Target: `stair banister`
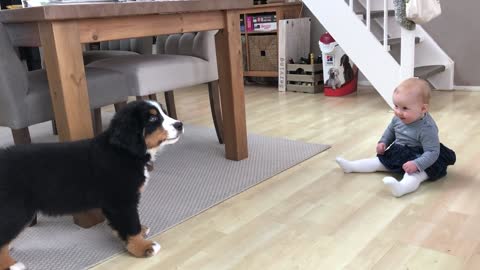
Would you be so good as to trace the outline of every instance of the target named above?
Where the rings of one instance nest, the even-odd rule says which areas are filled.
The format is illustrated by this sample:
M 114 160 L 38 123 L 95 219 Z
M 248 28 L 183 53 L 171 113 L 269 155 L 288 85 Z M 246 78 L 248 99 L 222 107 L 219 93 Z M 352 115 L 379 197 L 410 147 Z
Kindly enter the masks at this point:
M 387 51 L 389 50 L 388 39 L 388 0 L 384 0 L 384 12 L 383 31 L 383 43 L 385 51 Z
M 454 61 L 443 51 L 433 39 L 419 24 L 414 31 L 406 30 L 393 22 L 391 11 L 393 4 L 392 0 L 383 0 L 383 6 L 381 0 L 358 0 L 360 5 L 367 9 L 363 20 L 354 11 L 354 0 L 302 0 L 313 14 L 334 38 L 367 79 L 392 108 L 393 104 L 391 97 L 396 86 L 403 80 L 416 75 L 422 78 L 427 78 L 434 87 L 442 89 L 453 89 Z M 396 60 L 389 52 L 390 47 L 395 45 L 400 38 L 400 59 Z M 383 39 L 381 43 L 370 30 L 370 26 L 374 28 L 383 27 Z M 382 22 L 381 18 L 375 19 L 382 8 L 384 17 Z M 415 46 L 415 37 L 420 37 L 421 44 Z M 374 25 L 370 25 L 372 18 Z M 375 10 L 375 16 L 371 13 Z
M 401 30 L 401 46 L 400 69 L 400 81 L 414 76 L 415 58 L 415 30 L 408 30 L 402 27 Z
M 366 5 L 366 24 L 368 31 L 371 31 L 371 26 L 370 28 L 371 20 L 371 1 L 369 0 L 367 0 Z

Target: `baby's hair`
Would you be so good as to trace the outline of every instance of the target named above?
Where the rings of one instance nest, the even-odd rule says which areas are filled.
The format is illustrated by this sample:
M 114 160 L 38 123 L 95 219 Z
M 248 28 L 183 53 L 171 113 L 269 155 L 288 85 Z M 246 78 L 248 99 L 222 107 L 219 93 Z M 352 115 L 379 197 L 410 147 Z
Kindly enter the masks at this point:
M 394 91 L 394 93 L 399 91 L 400 88 L 403 89 L 413 90 L 421 97 L 424 104 L 429 104 L 431 95 L 431 88 L 428 82 L 422 79 L 418 78 L 411 78 L 404 80 Z

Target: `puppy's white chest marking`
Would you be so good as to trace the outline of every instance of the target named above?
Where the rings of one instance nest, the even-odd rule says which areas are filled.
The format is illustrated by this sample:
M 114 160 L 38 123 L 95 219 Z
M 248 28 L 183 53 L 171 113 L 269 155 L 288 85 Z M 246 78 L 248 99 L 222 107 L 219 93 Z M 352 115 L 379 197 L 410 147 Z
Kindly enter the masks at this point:
M 139 187 L 139 193 L 143 193 L 144 192 L 149 180 L 150 176 L 148 169 L 148 168 L 146 165 L 144 168 L 144 180 L 143 184 Z
M 145 182 L 144 182 L 142 190 L 143 189 L 144 189 L 148 183 L 150 176 L 149 172 L 147 168 L 147 166 L 145 166 L 144 169 Z
M 155 147 L 155 148 L 148 149 L 147 152 L 149 155 L 150 153 L 150 159 L 152 162 L 156 160 L 156 155 L 159 147 Z

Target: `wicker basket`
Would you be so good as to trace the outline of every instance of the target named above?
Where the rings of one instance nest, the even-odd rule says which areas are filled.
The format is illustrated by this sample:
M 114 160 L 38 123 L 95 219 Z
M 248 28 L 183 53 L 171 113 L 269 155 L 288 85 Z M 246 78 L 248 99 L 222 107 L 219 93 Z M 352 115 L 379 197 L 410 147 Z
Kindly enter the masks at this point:
M 249 70 L 256 71 L 269 71 L 278 69 L 278 44 L 276 35 L 251 35 L 248 37 L 249 49 Z

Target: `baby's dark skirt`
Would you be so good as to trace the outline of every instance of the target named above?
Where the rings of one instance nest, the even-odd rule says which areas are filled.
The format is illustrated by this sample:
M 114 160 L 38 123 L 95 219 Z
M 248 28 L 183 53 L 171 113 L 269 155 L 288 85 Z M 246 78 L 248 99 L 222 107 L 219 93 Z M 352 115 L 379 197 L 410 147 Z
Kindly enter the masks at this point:
M 406 173 L 402 168 L 403 164 L 409 161 L 411 161 L 417 158 L 423 154 L 423 147 L 413 147 L 405 146 L 398 144 L 393 144 L 385 151 L 384 155 L 377 155 L 381 163 L 389 170 L 396 173 Z M 442 144 L 440 144 L 440 153 L 438 158 L 436 162 L 426 169 L 424 170 L 428 176 L 430 181 L 434 181 L 446 175 L 447 173 L 447 166 L 454 164 L 456 160 L 456 155 L 454 151 L 448 148 Z

